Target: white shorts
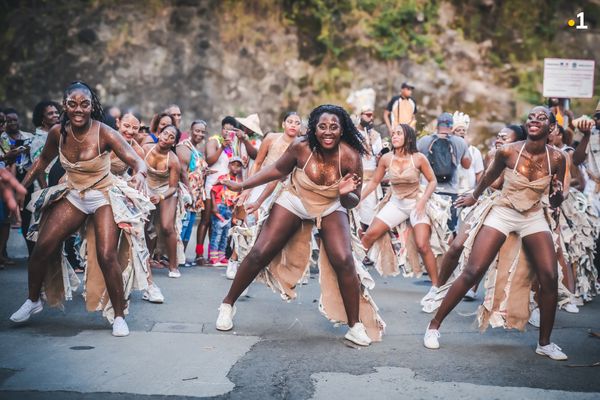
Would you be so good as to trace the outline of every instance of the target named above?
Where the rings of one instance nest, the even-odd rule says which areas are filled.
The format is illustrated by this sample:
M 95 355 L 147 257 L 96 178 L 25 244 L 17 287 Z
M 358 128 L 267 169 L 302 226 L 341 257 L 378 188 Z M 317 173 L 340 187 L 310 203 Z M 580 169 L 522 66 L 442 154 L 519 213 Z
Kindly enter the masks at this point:
M 283 207 L 295 215 L 303 220 L 313 220 L 320 216 L 310 215 L 302 203 L 301 199 L 297 196 L 288 190 L 284 190 L 280 194 L 275 203 Z M 347 213 L 346 208 L 342 206 L 339 200 L 338 200 L 319 217 L 324 217 L 331 214 L 336 211 L 340 211 Z
M 416 199 L 398 199 L 392 196 L 389 202 L 377 213 L 376 218 L 382 221 L 392 229 L 409 219 L 412 226 L 419 224 L 426 224 L 431 225 L 429 218 L 426 214 L 418 217 L 415 208 L 417 201 Z
M 98 190 L 92 189 L 84 192 L 82 197 L 79 191 L 75 189 L 70 189 L 66 197 L 69 202 L 78 209 L 82 212 L 87 215 L 91 215 L 95 213 L 100 207 L 110 204 L 104 193 Z
M 486 218 L 483 224 L 493 228 L 501 232 L 506 236 L 513 232 L 522 237 L 541 232 L 550 232 L 549 226 L 542 209 L 528 214 L 524 214 L 512 208 L 504 206 L 493 206 Z

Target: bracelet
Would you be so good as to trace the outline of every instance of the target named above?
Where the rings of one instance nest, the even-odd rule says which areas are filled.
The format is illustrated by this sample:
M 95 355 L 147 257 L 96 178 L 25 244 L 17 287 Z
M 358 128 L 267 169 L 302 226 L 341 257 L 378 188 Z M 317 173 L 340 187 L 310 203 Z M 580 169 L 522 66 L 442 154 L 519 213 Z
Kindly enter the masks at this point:
M 474 195 L 472 191 L 469 195 L 473 200 L 477 201 L 477 199 Z

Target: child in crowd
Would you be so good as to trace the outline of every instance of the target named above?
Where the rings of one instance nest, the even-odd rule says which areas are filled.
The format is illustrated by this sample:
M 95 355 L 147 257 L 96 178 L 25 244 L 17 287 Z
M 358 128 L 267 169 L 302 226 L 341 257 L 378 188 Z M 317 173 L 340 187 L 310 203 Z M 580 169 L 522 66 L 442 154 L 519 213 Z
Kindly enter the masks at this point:
M 242 158 L 235 156 L 229 159 L 229 173 L 219 177 L 217 182 L 211 190 L 212 208 L 211 224 L 210 245 L 209 255 L 210 259 L 210 264 L 214 266 L 226 266 L 228 261 L 225 255 L 229 233 L 232 224 L 233 212 L 238 193 L 232 191 L 220 183 L 224 180 L 229 180 L 237 182 L 241 182 L 240 174 L 243 167 Z

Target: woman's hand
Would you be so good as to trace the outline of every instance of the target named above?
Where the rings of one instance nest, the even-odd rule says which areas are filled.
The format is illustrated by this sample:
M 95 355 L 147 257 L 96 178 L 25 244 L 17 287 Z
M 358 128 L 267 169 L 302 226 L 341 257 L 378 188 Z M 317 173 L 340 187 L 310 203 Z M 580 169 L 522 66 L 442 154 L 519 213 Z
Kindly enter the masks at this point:
M 470 194 L 465 194 L 458 197 L 456 201 L 454 202 L 454 206 L 458 208 L 463 207 L 469 207 L 475 204 L 477 201 L 471 192 Z
M 581 121 L 577 124 L 577 128 L 585 135 L 589 135 L 591 132 L 591 130 L 595 124 L 596 123 L 592 120 L 584 120 L 582 121 Z
M 228 188 L 228 189 L 238 193 L 243 191 L 243 184 L 230 180 L 223 180 L 219 182 Z
M 132 177 L 131 181 L 132 181 L 134 185 L 133 187 L 137 190 L 143 193 L 147 192 L 146 191 L 146 177 L 142 172 L 138 172 Z
M 3 200 L 12 214 L 17 213 L 19 209 L 24 209 L 24 201 L 27 191 L 18 181 L 14 175 L 9 170 L 2 168 L 0 171 L 0 193 Z
M 260 209 L 261 205 L 261 203 L 257 201 L 258 202 L 255 202 L 245 205 L 244 208 L 247 214 L 252 214 L 256 212 Z
M 422 198 L 417 201 L 415 206 L 415 210 L 417 217 L 417 218 L 421 218 L 426 215 L 426 210 L 425 212 L 427 202 Z
M 339 192 L 341 197 L 356 190 L 356 188 L 360 185 L 361 179 L 357 174 L 353 174 L 347 173 L 341 180 L 339 184 Z
M 155 205 L 159 203 L 161 199 L 160 196 L 156 195 L 151 195 L 150 198 L 151 203 Z
M 549 197 L 550 206 L 553 208 L 557 208 L 560 206 L 564 199 L 562 182 L 560 181 L 556 175 L 554 175 L 552 180 L 552 184 L 551 186 L 553 190 Z

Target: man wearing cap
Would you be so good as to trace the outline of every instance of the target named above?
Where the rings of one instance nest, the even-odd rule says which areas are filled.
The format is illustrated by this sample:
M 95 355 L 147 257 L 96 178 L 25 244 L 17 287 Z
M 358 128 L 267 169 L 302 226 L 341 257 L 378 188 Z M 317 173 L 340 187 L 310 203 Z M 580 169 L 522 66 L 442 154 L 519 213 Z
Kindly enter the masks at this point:
M 471 159 L 468 150 L 468 146 L 464 139 L 456 135 L 452 135 L 453 117 L 450 113 L 444 112 L 438 117 L 436 133 L 422 137 L 417 142 L 417 149 L 428 158 L 434 172 L 438 181 L 435 193 L 449 198 L 453 204 L 458 195 L 458 175 L 457 171 L 459 165 L 466 169 L 470 168 L 471 164 Z M 457 211 L 452 203 L 451 212 L 451 218 L 448 222 L 449 229 L 455 233 L 458 218 Z
M 383 117 L 389 132 L 391 133 L 395 125 L 401 124 L 408 124 L 414 129 L 416 126 L 416 121 L 417 105 L 415 100 L 411 97 L 414 86 L 404 81 L 401 86 L 401 91 L 400 95 L 392 97 L 386 108 L 384 111 Z

